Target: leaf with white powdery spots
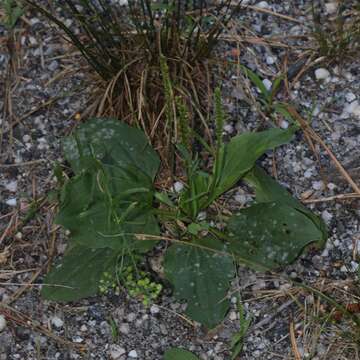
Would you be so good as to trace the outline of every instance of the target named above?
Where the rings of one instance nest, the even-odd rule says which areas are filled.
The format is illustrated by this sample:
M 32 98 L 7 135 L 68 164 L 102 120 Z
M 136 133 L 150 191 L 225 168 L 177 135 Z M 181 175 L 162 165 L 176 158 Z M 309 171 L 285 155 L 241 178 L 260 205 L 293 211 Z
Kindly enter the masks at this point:
M 111 249 L 92 249 L 81 246 L 74 246 L 66 252 L 62 260 L 62 263 L 55 267 L 45 276 L 41 294 L 45 299 L 59 301 L 74 301 L 79 299 L 97 294 L 100 279 L 105 271 L 113 272 L 120 252 L 115 252 Z
M 158 156 L 151 147 L 144 133 L 140 130 L 132 127 L 116 119 L 100 118 L 93 118 L 82 124 L 77 128 L 74 134 L 63 140 L 63 148 L 65 157 L 76 174 L 92 165 L 93 157 L 104 163 L 109 163 L 112 165 L 124 168 L 131 166 L 138 171 L 144 173 L 153 180 L 158 170 L 160 163 Z
M 165 274 L 174 287 L 174 294 L 177 299 L 187 301 L 187 307 L 186 314 L 194 320 L 199 322 L 209 328 L 212 328 L 222 321 L 229 308 L 229 302 L 226 297 L 230 282 L 234 275 L 234 265 L 232 257 L 224 253 L 224 245 L 219 240 L 210 237 L 195 240 L 197 241 L 189 245 L 183 244 L 172 245 L 166 252 L 164 263 Z
M 263 270 L 264 268 L 271 269 L 293 262 L 299 255 L 304 248 L 311 243 L 321 241 L 323 235 L 321 229 L 307 216 L 296 208 L 276 202 L 271 202 L 267 203 L 260 203 L 242 210 L 239 214 L 235 215 L 230 219 L 228 227 L 229 235 L 229 249 L 236 255 L 250 261 L 253 265 L 252 267 Z

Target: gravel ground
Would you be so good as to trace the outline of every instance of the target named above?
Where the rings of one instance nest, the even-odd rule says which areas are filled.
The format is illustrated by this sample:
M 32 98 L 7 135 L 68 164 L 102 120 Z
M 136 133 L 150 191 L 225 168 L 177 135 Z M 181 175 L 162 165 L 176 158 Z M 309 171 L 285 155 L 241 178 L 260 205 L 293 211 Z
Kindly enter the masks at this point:
M 283 275 L 308 283 L 341 299 L 344 305 L 359 293 L 355 284 L 360 246 L 360 200 L 311 202 L 308 206 L 328 223 L 330 237 L 324 250 L 311 249 L 296 262 L 276 274 L 256 273 L 244 268 L 239 269 L 238 279 L 233 283 L 232 309 L 223 324 L 209 334 L 178 316 L 185 307 L 173 300 L 166 290 L 156 305 L 146 308 L 139 302 L 124 295 L 93 298 L 65 305 L 43 301 L 38 294 L 39 286 L 25 287 L 16 284 L 41 283 L 40 266 L 46 270 L 50 256 L 61 255 L 65 249 L 66 233 L 52 224 L 55 208 L 44 196 L 57 186 L 52 174 L 56 162 L 62 162 L 59 141 L 75 125 L 77 114 L 83 112 L 88 94 L 83 84 L 85 75 L 74 66 L 81 61 L 76 54 L 69 55 L 69 49 L 60 36 L 35 14 L 26 14 L 26 20 L 17 29 L 17 74 L 11 84 L 12 117 L 0 118 L 3 133 L 0 163 L 0 224 L 8 234 L 0 238 L 0 296 L 6 321 L 0 315 L 0 360 L 25 359 L 133 359 L 160 360 L 165 349 L 178 346 L 191 350 L 203 359 L 230 360 L 229 344 L 232 336 L 239 327 L 239 316 L 236 310 L 236 295 L 240 290 L 247 314 L 252 317 L 252 324 L 246 338 L 241 359 L 293 359 L 295 350 L 290 335 L 295 335 L 299 359 L 356 359 L 358 355 L 350 340 L 339 337 L 339 333 L 349 330 L 348 323 L 328 324 L 321 330 L 322 318 L 326 312 L 326 305 L 309 292 L 294 287 L 284 279 Z M 311 68 L 294 86 L 287 97 L 278 95 L 297 106 L 305 118 L 312 110 L 311 125 L 333 152 L 355 181 L 360 185 L 360 95 L 359 60 L 349 58 L 339 66 L 322 64 Z M 290 61 L 300 57 L 307 28 L 300 23 L 311 23 L 310 1 L 246 1 L 259 7 L 258 11 L 249 10 L 235 21 L 229 35 L 244 27 L 255 37 L 277 37 L 281 43 L 291 45 L 291 49 L 251 43 L 242 44 L 240 59 L 267 79 L 265 85 L 274 80 L 287 55 Z M 301 133 L 293 143 L 266 154 L 260 163 L 297 197 L 303 199 L 326 198 L 353 192 L 324 150 L 316 144 L 317 158 Z M 246 84 L 239 77 L 236 66 L 228 66 L 224 86 L 226 108 L 230 116 L 223 132 L 230 136 L 242 131 L 255 129 L 264 123 L 246 94 Z M 245 187 L 234 190 L 231 201 L 237 206 L 245 206 L 251 198 Z M 5 80 L 9 57 L 3 40 L 0 56 L 0 76 Z M 5 86 L 0 88 L 0 109 L 5 109 Z M 229 41 L 220 46 L 230 53 L 238 45 Z M 268 10 L 291 16 L 295 21 L 268 14 Z M 333 3 L 329 0 L 323 10 L 331 17 Z M 8 34 L 0 26 L 0 39 Z M 280 127 L 288 127 L 287 121 L 280 121 Z M 118 329 L 118 334 L 114 334 L 114 323 Z

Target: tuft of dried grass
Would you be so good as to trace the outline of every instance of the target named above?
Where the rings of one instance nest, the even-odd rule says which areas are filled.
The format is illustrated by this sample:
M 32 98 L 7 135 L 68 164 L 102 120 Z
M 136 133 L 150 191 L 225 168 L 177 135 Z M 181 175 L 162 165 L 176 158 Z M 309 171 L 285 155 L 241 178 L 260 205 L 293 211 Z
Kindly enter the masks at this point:
M 211 107 L 209 89 L 209 84 L 213 81 L 212 76 L 214 62 L 210 54 L 224 28 L 239 8 L 231 6 L 231 0 L 225 0 L 220 2 L 184 0 L 174 0 L 153 2 L 149 0 L 129 0 L 127 8 L 102 0 L 95 1 L 89 0 L 64 0 L 58 3 L 61 9 L 81 30 L 80 35 L 56 15 L 31 0 L 23 0 L 30 6 L 44 15 L 63 32 L 67 40 L 77 47 L 95 74 L 91 79 L 92 97 L 85 116 L 102 116 L 118 118 L 132 125 L 142 128 L 162 158 L 164 167 L 173 173 L 174 156 L 169 150 L 169 144 L 176 142 L 177 122 L 169 123 L 166 112 L 166 90 L 164 86 L 164 75 L 161 69 L 161 58 L 165 60 L 172 89 L 172 116 L 176 118 L 175 98 L 181 95 L 188 109 L 189 117 L 189 126 L 205 137 L 209 135 L 207 116 Z M 54 2 L 49 0 L 49 8 L 52 9 Z

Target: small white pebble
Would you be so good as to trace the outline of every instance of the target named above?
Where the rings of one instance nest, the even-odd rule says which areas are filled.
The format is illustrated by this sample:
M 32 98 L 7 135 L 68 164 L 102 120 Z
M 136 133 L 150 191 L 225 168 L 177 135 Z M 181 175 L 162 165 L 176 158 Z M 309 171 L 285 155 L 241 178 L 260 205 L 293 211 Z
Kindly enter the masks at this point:
M 347 272 L 348 270 L 346 266 L 344 264 L 340 269 L 341 272 Z
M 121 359 L 124 354 L 126 354 L 126 350 L 118 345 L 114 344 L 115 345 L 111 345 L 110 350 L 110 356 L 112 360 L 117 360 Z
M 354 77 L 351 72 L 346 72 L 344 75 L 346 79 L 350 81 L 354 80 Z
M 16 180 L 8 182 L 4 185 L 6 189 L 7 190 L 11 192 L 16 192 L 18 183 Z
M 359 264 L 357 262 L 353 261 L 352 260 L 350 264 L 351 264 L 352 273 L 353 272 L 354 272 L 358 270 L 359 266 Z
M 178 181 L 174 183 L 173 187 L 173 191 L 177 192 L 175 193 L 179 193 L 184 189 L 184 185 L 180 182 Z
M 235 311 L 231 311 L 229 314 L 229 317 L 230 321 L 234 321 L 237 320 L 237 313 Z
M 134 313 L 130 313 L 127 315 L 127 319 L 129 322 L 133 322 L 136 318 L 136 314 Z
M 276 62 L 276 58 L 272 56 L 267 56 L 266 58 L 266 62 L 268 65 L 272 65 Z
M 325 9 L 327 14 L 333 14 L 337 11 L 338 7 L 337 3 L 334 1 L 335 2 L 331 2 L 325 3 Z
M 351 92 L 350 92 L 346 94 L 345 97 L 346 101 L 350 103 L 354 101 L 356 99 L 356 95 Z
M 259 8 L 264 9 L 268 9 L 270 8 L 269 4 L 265 1 L 262 1 L 257 4 L 255 5 Z
M 332 219 L 333 215 L 326 210 L 324 210 L 321 215 L 323 220 L 327 223 L 330 223 L 331 219 Z
M 17 202 L 17 199 L 15 198 L 11 198 L 7 200 L 6 199 L 6 204 L 10 206 L 16 206 Z
M 232 125 L 230 124 L 226 124 L 225 126 L 224 124 L 223 130 L 228 133 L 230 134 L 233 133 L 234 129 Z
M 31 18 L 30 21 L 31 25 L 34 25 L 40 22 L 41 21 L 37 18 Z
M 286 129 L 290 126 L 289 125 L 288 121 L 284 120 L 281 120 L 280 124 L 280 128 L 285 129 Z
M 60 328 L 63 327 L 64 323 L 64 321 L 58 317 L 56 316 L 55 316 L 51 318 L 51 322 L 56 328 Z
M 80 328 L 80 331 L 85 332 L 88 330 L 87 326 L 86 325 L 82 325 Z
M 249 200 L 249 196 L 244 194 L 236 194 L 234 197 L 234 199 L 235 201 L 240 203 L 241 204 L 246 204 Z
M 306 178 L 310 178 L 312 175 L 312 170 L 311 169 L 307 169 L 304 174 L 305 179 Z
M 272 86 L 272 82 L 268 79 L 263 79 L 262 81 L 264 85 L 267 90 L 270 90 Z
M 326 257 L 330 254 L 329 253 L 328 249 L 324 249 L 322 253 L 321 254 L 322 257 Z
M 129 334 L 130 330 L 129 324 L 125 323 L 124 323 L 120 325 L 119 330 L 122 334 Z
M 37 39 L 32 36 L 30 36 L 29 39 L 30 44 L 33 45 L 33 46 L 38 44 Z
M 1 332 L 6 328 L 7 324 L 5 317 L 2 315 L 0 315 L 0 332 Z
M 360 118 L 360 104 L 358 100 L 356 100 L 352 102 L 351 103 L 346 105 L 344 109 L 344 111 L 345 113 L 353 115 Z
M 332 183 L 328 183 L 327 186 L 328 189 L 332 191 L 333 190 L 337 187 L 336 185 Z
M 128 355 L 130 358 L 137 358 L 138 356 L 136 350 L 131 350 Z
M 85 340 L 83 338 L 79 336 L 75 336 L 73 339 L 74 342 L 77 343 L 81 343 Z
M 159 307 L 155 305 L 152 305 L 150 308 L 151 315 L 152 314 L 158 314 L 160 311 Z
M 22 140 L 26 143 L 30 141 L 31 140 L 31 136 L 26 134 L 26 135 L 23 136 Z
M 199 212 L 199 213 L 197 217 L 198 222 L 199 221 L 203 221 L 207 218 L 207 214 L 206 211 L 203 211 Z
M 323 68 L 320 68 L 315 70 L 315 76 L 317 80 L 326 80 L 330 77 L 330 73 L 327 69 Z
M 314 181 L 312 184 L 313 189 L 317 190 L 321 190 L 324 188 L 324 184 L 323 181 Z
M 333 243 L 335 247 L 339 247 L 340 246 L 340 242 L 337 238 L 336 241 L 335 239 Z

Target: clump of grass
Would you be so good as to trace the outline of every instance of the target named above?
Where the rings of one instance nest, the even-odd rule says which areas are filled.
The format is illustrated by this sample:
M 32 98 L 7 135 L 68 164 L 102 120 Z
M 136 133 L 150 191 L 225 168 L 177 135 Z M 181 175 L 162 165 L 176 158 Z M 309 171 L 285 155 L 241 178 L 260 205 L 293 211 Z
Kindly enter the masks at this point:
M 63 0 L 57 4 L 68 18 L 72 18 L 74 22 L 81 30 L 80 35 L 76 33 L 73 27 L 67 25 L 58 17 L 32 0 L 23 0 L 44 15 L 64 32 L 71 43 L 77 47 L 88 63 L 98 76 L 96 86 L 98 90 L 94 95 L 93 103 L 89 111 L 92 115 L 117 117 L 131 124 L 141 127 L 148 136 L 165 161 L 167 157 L 169 138 L 174 133 L 168 131 L 166 124 L 169 112 L 166 105 L 169 101 L 168 86 L 163 86 L 170 83 L 172 87 L 173 105 L 177 95 L 185 99 L 192 118 L 196 118 L 199 127 L 206 127 L 206 113 L 208 113 L 208 85 L 211 81 L 211 53 L 222 31 L 238 8 L 231 5 L 231 0 L 216 2 L 204 0 L 161 0 L 157 1 L 145 0 L 129 0 L 127 6 L 121 6 L 117 3 L 105 0 Z M 167 68 L 168 79 L 163 79 L 165 63 Z M 49 5 L 54 5 L 52 0 L 48 0 Z
M 9 31 L 13 30 L 17 22 L 23 13 L 23 10 L 15 0 L 0 0 L 0 8 L 3 12 L 3 16 L 0 19 L 0 24 L 4 26 Z
M 336 13 L 326 16 L 321 14 L 321 9 L 315 5 L 313 0 L 312 4 L 313 24 L 313 35 L 316 41 L 319 55 L 326 57 L 328 62 L 341 62 L 346 58 L 353 57 L 360 54 L 360 5 L 343 1 L 339 1 Z

